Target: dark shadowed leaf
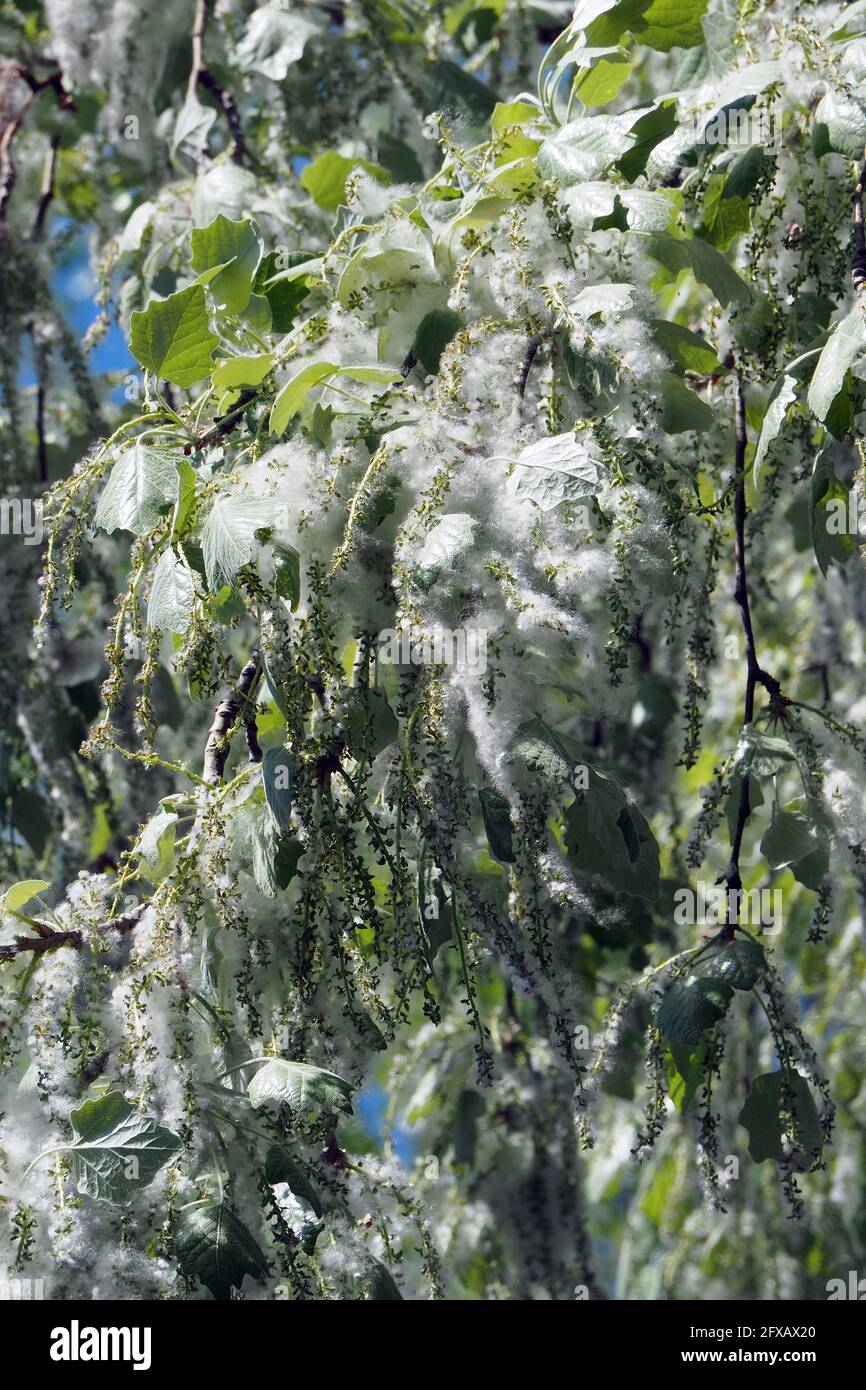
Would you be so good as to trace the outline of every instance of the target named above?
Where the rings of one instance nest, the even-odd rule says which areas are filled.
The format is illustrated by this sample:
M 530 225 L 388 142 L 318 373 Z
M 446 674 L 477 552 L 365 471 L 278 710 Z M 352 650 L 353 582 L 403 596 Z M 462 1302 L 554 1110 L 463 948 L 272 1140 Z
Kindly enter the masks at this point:
M 780 1163 L 785 1157 L 783 1138 L 785 1134 L 812 1163 L 820 1153 L 822 1145 L 822 1133 L 813 1098 L 805 1078 L 794 1072 L 781 1070 L 757 1076 L 753 1079 L 748 1097 L 738 1118 L 749 1134 L 749 1152 L 756 1163 L 771 1159 Z
M 668 989 L 657 1012 L 656 1024 L 670 1042 L 691 1045 L 698 1043 L 705 1031 L 724 1017 L 733 994 L 732 986 L 710 978 L 692 976 L 685 980 L 677 980 Z
M 267 1261 L 261 1249 L 247 1228 L 223 1202 L 215 1201 L 180 1212 L 175 1238 L 175 1252 L 181 1269 L 186 1278 L 197 1281 L 207 1287 L 217 1300 L 229 1299 L 232 1289 L 240 1289 L 246 1274 L 257 1280 L 267 1273 Z
M 486 834 L 492 855 L 503 863 L 515 863 L 515 858 L 512 841 L 513 833 L 509 800 L 504 794 L 493 788 L 484 788 L 479 791 L 479 797 Z

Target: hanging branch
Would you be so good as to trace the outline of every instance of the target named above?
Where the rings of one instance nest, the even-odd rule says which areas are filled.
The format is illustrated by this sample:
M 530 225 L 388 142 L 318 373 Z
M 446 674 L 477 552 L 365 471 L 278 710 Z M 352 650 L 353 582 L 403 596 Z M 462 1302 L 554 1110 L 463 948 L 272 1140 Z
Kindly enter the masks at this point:
M 259 651 L 255 650 L 243 668 L 236 684 L 230 694 L 220 701 L 216 707 L 212 724 L 208 733 L 205 749 L 203 772 L 203 779 L 214 786 L 222 781 L 223 773 L 230 749 L 230 735 L 239 715 L 245 712 L 252 691 L 261 672 L 261 659 Z M 253 751 L 247 734 L 248 745 L 252 756 Z
M 54 197 L 54 184 L 57 152 L 60 144 L 60 137 L 55 133 L 51 138 L 45 160 L 39 201 L 30 238 L 35 242 L 40 241 L 43 237 L 48 209 Z
M 48 465 L 45 414 L 48 392 L 47 385 L 50 361 L 50 354 L 44 342 L 40 342 L 35 331 L 35 319 L 31 318 L 28 327 L 32 342 L 37 372 L 37 386 L 35 420 L 37 440 L 36 464 L 39 483 L 48 483 Z M 40 197 L 31 233 L 31 239 L 35 244 L 43 239 L 48 211 L 54 196 L 54 183 L 57 153 L 60 141 L 55 133 L 51 138 L 44 162 Z
M 745 399 L 741 379 L 738 375 L 735 402 L 734 528 L 735 532 L 735 579 L 734 598 L 739 608 L 746 652 L 746 683 L 743 717 L 743 727 L 753 723 L 756 687 L 760 684 L 768 691 L 772 708 L 780 714 L 789 701 L 781 693 L 780 683 L 761 667 L 757 659 L 748 588 L 746 553 L 746 525 L 745 464 L 747 445 Z M 749 776 L 744 774 L 741 778 L 737 817 L 731 838 L 731 852 L 728 865 L 717 881 L 726 883 L 729 891 L 738 894 L 742 888 L 740 869 L 740 856 L 745 827 L 751 813 Z M 737 897 L 729 904 L 727 929 L 730 934 L 737 921 Z
M 261 753 L 255 731 L 255 722 L 248 714 L 249 700 L 261 671 L 261 659 L 258 651 L 254 651 L 242 670 L 231 693 L 217 705 L 206 743 L 203 772 L 205 781 L 215 785 L 221 781 L 230 746 L 231 731 L 239 716 L 243 719 L 250 756 L 255 761 L 260 761 Z M 0 962 L 11 962 L 24 951 L 38 956 L 62 947 L 80 948 L 87 942 L 84 934 L 80 929 L 56 930 L 34 919 L 24 918 L 37 934 L 31 937 L 19 936 L 11 943 L 0 945 Z M 150 903 L 145 899 L 133 908 L 110 919 L 103 929 L 124 935 L 132 931 L 141 919 Z
M 194 96 L 199 85 L 211 94 L 225 115 L 232 141 L 231 156 L 236 163 L 242 164 L 245 159 L 254 162 L 248 151 L 236 103 L 231 93 L 219 83 L 207 64 L 204 51 L 209 11 L 208 0 L 197 0 L 192 35 L 192 63 L 188 81 L 188 98 Z
M 37 441 L 36 460 L 38 481 L 44 484 L 48 483 L 48 460 L 45 421 L 45 412 L 47 396 L 46 380 L 48 373 L 47 355 L 42 345 L 36 345 L 36 351 L 38 380 L 36 402 L 36 427 Z
M 13 143 L 36 96 L 47 88 L 53 89 L 58 106 L 64 110 L 74 110 L 74 101 L 63 85 L 60 69 L 55 65 L 53 71 L 43 78 L 37 77 L 30 68 L 15 62 L 4 66 L 0 72 L 5 77 L 22 80 L 29 87 L 29 94 L 16 112 L 8 117 L 0 134 L 0 222 L 5 221 L 8 205 L 16 182 L 16 170 L 12 154 Z

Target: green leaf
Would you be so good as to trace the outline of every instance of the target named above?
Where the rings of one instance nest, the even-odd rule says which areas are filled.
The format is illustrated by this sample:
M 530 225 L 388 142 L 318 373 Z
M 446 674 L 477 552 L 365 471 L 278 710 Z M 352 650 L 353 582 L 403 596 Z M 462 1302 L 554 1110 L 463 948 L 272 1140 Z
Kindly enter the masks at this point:
M 342 156 L 332 150 L 321 155 L 303 169 L 300 175 L 300 182 L 318 205 L 328 211 L 335 212 L 345 201 L 347 180 L 353 169 L 360 168 L 382 183 L 390 181 L 388 171 L 381 166 L 360 158 Z
M 195 470 L 186 458 L 182 458 L 177 461 L 179 480 L 178 495 L 173 518 L 171 538 L 172 542 L 183 539 L 187 532 L 194 517 L 196 506 L 196 494 L 197 476 Z
M 345 741 L 351 756 L 360 762 L 372 761 L 381 752 L 395 742 L 399 735 L 399 723 L 383 693 L 374 689 L 358 688 L 352 695 L 345 724 Z
M 388 1269 L 381 1261 L 371 1260 L 370 1270 L 365 1281 L 365 1298 L 370 1301 L 402 1301 L 402 1295 L 393 1277 Z
M 828 840 L 819 834 L 816 846 L 811 853 L 804 856 L 791 865 L 791 871 L 798 882 L 813 891 L 818 891 L 829 871 L 830 861 L 830 848 Z
M 862 162 L 866 145 L 866 106 L 854 96 L 848 96 L 830 87 L 819 101 L 814 113 L 815 128 L 824 127 L 820 134 L 821 145 L 816 152 L 820 155 L 829 151 L 834 151 L 843 155 L 848 159 Z
M 207 226 L 218 213 L 240 221 L 257 196 L 258 183 L 255 175 L 249 170 L 243 168 L 233 161 L 222 159 L 215 162 L 198 175 L 193 186 L 190 201 L 194 224 L 198 226 Z
M 509 799 L 495 788 L 484 788 L 479 791 L 479 795 L 485 831 L 491 852 L 495 858 L 504 863 L 515 863 L 515 857 L 512 840 L 513 832 Z
M 270 435 L 281 435 L 293 417 L 300 409 L 310 390 L 316 385 L 334 375 L 341 374 L 363 383 L 372 382 L 390 384 L 403 380 L 401 373 L 394 368 L 362 365 L 341 365 L 330 363 L 312 363 L 303 368 L 281 388 L 272 406 L 269 422 Z
M 282 1144 L 275 1143 L 268 1148 L 265 1163 L 266 1180 L 271 1186 L 283 1183 L 287 1184 L 295 1197 L 308 1205 L 317 1217 L 324 1215 L 321 1201 L 301 1166 Z
M 401 218 L 389 222 L 383 231 L 373 234 L 362 242 L 346 263 L 340 276 L 337 296 L 340 303 L 348 306 L 356 294 L 373 294 L 386 286 L 390 295 L 397 284 L 409 285 L 439 280 L 434 263 L 431 235 L 414 222 Z M 450 224 L 451 236 L 465 222 L 469 225 L 475 216 L 481 217 L 480 204 L 468 198 L 469 208 Z M 505 205 L 502 198 L 493 198 L 484 201 Z
M 295 1112 L 302 1113 L 314 1107 L 332 1107 L 351 1114 L 352 1086 L 336 1074 L 309 1064 L 275 1058 L 262 1065 L 248 1085 L 248 1094 L 254 1109 L 266 1105 L 288 1105 Z
M 216 594 L 224 586 L 233 586 L 238 570 L 251 561 L 257 542 L 256 532 L 266 530 L 273 517 L 275 503 L 271 499 L 244 494 L 220 495 L 215 500 L 203 528 L 201 542 L 208 585 L 211 592 Z
M 698 1043 L 704 1033 L 725 1015 L 734 991 L 730 985 L 710 978 L 691 976 L 686 980 L 677 980 L 668 989 L 656 1015 L 657 1026 L 670 1042 L 691 1045 Z
M 576 500 L 594 493 L 601 483 L 601 453 L 589 431 L 578 434 L 571 432 L 543 438 L 521 450 L 507 484 L 507 490 L 512 496 L 529 500 L 543 511 L 551 511 L 563 502 Z
M 295 767 L 286 748 L 276 747 L 265 750 L 262 763 L 262 779 L 266 800 L 278 831 L 285 832 L 289 830 Z
M 140 860 L 154 872 L 149 873 L 148 877 L 162 878 L 170 869 L 174 859 L 175 836 L 178 813 L 163 807 L 150 819 L 136 842 L 135 850 Z
M 556 179 L 564 189 L 598 178 L 634 144 L 635 138 L 631 131 L 636 121 L 634 111 L 613 115 L 583 116 L 573 120 L 544 142 L 538 154 L 538 167 L 544 179 Z
M 362 383 L 379 383 L 388 385 L 403 381 L 402 373 L 398 369 L 381 366 L 371 366 L 363 365 L 342 365 L 337 369 L 338 373 L 347 376 L 352 380 Z
M 747 199 L 730 195 L 724 174 L 714 175 L 708 184 L 703 199 L 703 223 L 700 231 L 719 251 L 725 251 L 737 237 L 750 231 L 750 206 Z
M 430 584 L 445 570 L 451 570 L 458 560 L 472 548 L 477 524 L 476 519 L 465 513 L 453 513 L 446 515 L 428 531 L 417 559 L 417 568 L 424 582 Z
M 274 365 L 274 356 L 271 352 L 252 356 L 240 356 L 227 359 L 219 364 L 213 372 L 213 385 L 219 393 L 230 389 L 243 386 L 257 386 L 262 382 Z
M 836 440 L 844 441 L 853 430 L 855 413 L 854 388 L 854 381 L 851 370 L 844 377 L 842 387 L 827 412 L 824 422 L 825 428 Z
M 737 52 L 736 37 L 738 26 L 738 11 L 736 0 L 722 0 L 720 7 L 713 12 L 703 16 L 701 23 L 706 42 L 708 70 L 712 76 L 724 76 L 734 65 Z
M 675 211 L 674 203 L 663 192 L 640 189 L 617 189 L 617 198 L 627 212 L 627 229 L 639 232 L 665 232 Z
M 606 106 L 615 96 L 632 71 L 632 61 L 624 55 L 615 54 L 600 59 L 587 71 L 581 72 L 579 81 L 575 80 L 575 91 L 578 98 L 586 106 Z
M 689 270 L 698 282 L 707 285 L 724 309 L 729 303 L 750 304 L 754 293 L 722 254 L 706 241 L 697 237 L 681 240 L 663 234 L 652 234 L 647 237 L 647 250 L 650 256 L 661 264 L 674 277 L 684 270 Z
M 685 385 L 681 378 L 673 373 L 666 372 L 660 374 L 659 381 L 662 397 L 661 426 L 667 433 L 673 435 L 691 431 L 702 432 L 715 426 L 715 416 L 711 407 Z
M 277 888 L 284 891 L 297 873 L 299 860 L 303 857 L 307 846 L 301 841 L 291 836 L 279 836 L 277 842 L 273 862 L 274 878 Z
M 313 437 L 320 446 L 326 449 L 330 447 L 332 440 L 332 428 L 334 419 L 337 413 L 330 404 L 323 407 L 320 402 L 315 402 L 310 421 L 310 431 Z
M 48 843 L 51 833 L 51 815 L 47 802 L 36 792 L 27 786 L 16 790 L 12 805 L 12 822 L 16 831 L 21 835 L 37 858 L 41 858 Z
M 187 565 L 182 562 L 170 547 L 163 552 L 155 569 L 148 599 L 147 622 L 149 626 L 159 632 L 183 634 L 187 629 L 191 620 L 195 593 L 192 575 Z
M 265 296 L 270 307 L 272 323 L 271 328 L 274 333 L 287 333 L 292 327 L 301 304 L 310 292 L 310 279 L 306 273 L 294 277 L 288 276 L 275 279 L 282 269 L 292 269 L 298 266 L 308 264 L 311 259 L 307 252 L 287 253 L 270 252 L 261 261 L 254 277 L 253 288 L 254 296 Z
M 88 1101 L 70 1115 L 75 1140 L 62 1148 L 70 1158 L 79 1193 L 117 1204 L 125 1204 L 134 1193 L 148 1185 L 159 1171 L 181 1148 L 181 1140 L 170 1131 L 132 1107 L 119 1092 L 110 1092 L 94 1100 Z
M 695 1049 L 683 1043 L 668 1042 L 673 1067 L 668 1067 L 668 1093 L 679 1114 L 685 1113 L 702 1081 L 704 1069 L 704 1048 Z
M 824 576 L 833 562 L 843 566 L 855 549 L 855 538 L 847 529 L 849 497 L 848 491 L 837 477 L 830 452 L 826 447 L 816 458 L 811 481 L 809 510 L 811 534 L 814 552 L 821 572 Z
M 734 766 L 740 775 L 748 774 L 760 778 L 773 777 L 788 764 L 797 762 L 795 751 L 787 740 L 760 732 L 749 724 L 741 733 L 734 755 Z
M 588 766 L 588 785 L 566 811 L 564 840 L 571 865 L 578 871 L 603 877 L 614 889 L 653 902 L 657 899 L 660 874 L 658 845 L 646 820 L 636 805 L 629 801 L 624 791 L 611 777 Z
M 709 0 L 653 0 L 640 19 L 632 22 L 629 26 L 643 43 L 656 50 L 668 53 L 673 47 L 690 48 L 699 45 L 705 40 L 701 20 L 708 7 Z
M 848 315 L 835 326 L 819 357 L 808 391 L 808 405 L 819 420 L 825 420 L 832 404 L 842 387 L 847 372 L 856 358 L 866 352 L 866 315 L 860 305 L 855 305 Z
M 649 110 L 643 111 L 631 127 L 631 144 L 616 162 L 616 167 L 628 182 L 633 182 L 642 174 L 655 147 L 674 133 L 677 128 L 677 104 L 673 97 L 660 98 Z M 642 191 L 642 200 L 658 200 L 662 195 Z M 623 195 L 623 201 L 631 204 L 634 194 Z M 667 221 L 671 216 L 669 203 Z
M 515 733 L 507 750 L 506 761 L 510 763 L 517 761 L 522 762 L 530 772 L 539 773 L 545 780 L 555 783 L 571 785 L 579 759 L 577 752 L 572 752 L 562 738 L 538 717 L 522 722 Z
M 759 1075 L 753 1079 L 748 1097 L 738 1117 L 739 1122 L 749 1133 L 749 1151 L 756 1164 L 771 1159 L 780 1163 L 786 1158 L 782 1139 L 786 1134 L 802 1153 L 814 1162 L 819 1158 L 822 1146 L 822 1133 L 814 1102 L 806 1080 L 795 1071 L 779 1071 Z
M 279 836 L 269 810 L 260 806 L 253 809 L 249 831 L 249 843 L 252 874 L 257 887 L 264 896 L 270 899 L 275 899 L 279 890 L 277 878 L 276 864 Z
M 771 822 L 764 834 L 760 846 L 762 854 L 771 868 L 778 869 L 786 867 L 809 855 L 817 848 L 818 840 L 811 822 L 808 818 L 796 812 L 787 812 L 774 805 Z
M 512 102 L 498 102 L 491 116 L 491 127 L 494 132 L 499 133 L 511 126 L 521 125 L 528 121 L 537 120 L 541 114 L 537 105 L 524 101 L 517 100 Z
M 498 97 L 495 91 L 456 63 L 445 59 L 437 59 L 430 64 L 429 71 L 433 85 L 432 93 L 428 100 L 431 104 L 424 109 L 432 110 L 456 106 L 476 121 L 486 122 L 497 105 Z
M 181 454 L 137 441 L 124 450 L 115 464 L 100 497 L 93 523 L 110 533 L 117 529 L 129 531 L 138 536 L 144 535 L 153 529 L 176 501 L 179 487 L 179 466 L 183 461 Z
M 34 898 L 46 890 L 50 889 L 51 885 L 48 880 L 22 880 L 9 887 L 0 899 L 0 912 L 17 912 Z
M 376 150 L 378 163 L 386 169 L 394 181 L 409 183 L 424 183 L 424 170 L 413 148 L 404 140 L 397 138 L 386 132 L 382 132 L 379 136 Z
M 308 40 L 320 31 L 318 25 L 307 15 L 288 8 L 282 0 L 271 0 L 271 3 L 260 4 L 250 15 L 244 34 L 237 48 L 237 60 L 242 69 L 259 73 L 275 82 L 284 82 L 288 75 L 290 68 L 302 58 Z
M 259 236 L 250 220 L 232 221 L 220 213 L 205 228 L 195 227 L 191 234 L 191 266 L 200 275 L 216 270 L 214 276 L 208 279 L 208 288 L 218 309 L 233 315 L 241 314 L 247 307 L 252 291 L 253 279 L 261 257 L 262 248 Z
M 706 375 L 724 370 L 713 347 L 700 335 L 676 323 L 661 319 L 655 319 L 650 322 L 650 327 L 656 340 L 671 360 L 677 369 Z
M 274 548 L 274 577 L 276 593 L 281 597 L 288 600 L 292 611 L 296 611 L 299 605 L 301 596 L 300 556 L 295 548 L 284 544 L 276 544 Z
M 219 337 L 210 330 L 204 291 L 201 285 L 192 285 L 162 300 L 153 300 L 144 312 L 132 312 L 130 323 L 130 348 L 137 360 L 148 370 L 180 387 L 187 388 L 208 377 L 211 373 L 213 352 L 219 341 Z
M 782 428 L 790 406 L 797 398 L 798 383 L 795 377 L 785 374 L 775 382 L 768 399 L 754 460 L 753 469 L 754 484 L 757 488 L 760 484 L 764 461 L 770 446 L 778 436 Z
M 464 326 L 464 321 L 459 315 L 448 309 L 438 309 L 430 312 L 422 319 L 417 329 L 412 352 L 428 374 L 435 375 L 438 371 L 442 353 L 447 345 Z
M 177 116 L 172 138 L 170 154 L 173 163 L 197 169 L 207 147 L 209 133 L 218 116 L 215 108 L 203 106 L 194 92 L 188 95 Z
M 632 284 L 604 282 L 585 287 L 576 297 L 569 307 L 572 314 L 582 318 L 590 318 L 598 315 L 603 317 L 629 313 L 633 311 L 636 298 L 636 289 Z
M 246 1275 L 259 1280 L 267 1274 L 267 1261 L 259 1246 L 245 1225 L 222 1202 L 216 1200 L 180 1211 L 175 1236 L 175 1253 L 182 1272 L 186 1278 L 195 1280 L 207 1287 L 216 1299 L 227 1300 L 233 1288 L 240 1289 Z
M 289 422 L 301 407 L 307 395 L 313 386 L 335 374 L 338 369 L 334 364 L 324 362 L 309 364 L 303 368 L 283 386 L 274 401 L 269 418 L 269 434 L 274 435 L 282 434 Z
M 724 186 L 724 199 L 747 199 L 752 195 L 770 158 L 761 145 L 752 145 L 732 161 L 727 170 Z
M 758 944 L 745 937 L 738 936 L 701 964 L 702 976 L 719 981 L 735 989 L 745 991 L 751 990 L 767 967 L 764 949 Z

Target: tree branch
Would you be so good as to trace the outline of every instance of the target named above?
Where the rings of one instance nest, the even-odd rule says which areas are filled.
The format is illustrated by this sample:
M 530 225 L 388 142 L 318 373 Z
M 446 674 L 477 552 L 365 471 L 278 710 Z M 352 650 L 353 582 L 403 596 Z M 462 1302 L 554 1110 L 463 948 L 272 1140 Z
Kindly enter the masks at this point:
M 252 160 L 247 147 L 237 106 L 232 94 L 219 83 L 208 66 L 205 56 L 205 43 L 209 11 L 208 0 L 197 0 L 192 35 L 192 62 L 188 82 L 188 97 L 194 95 L 199 84 L 211 94 L 225 115 L 232 141 L 231 156 L 236 163 L 243 163 L 244 159 Z
M 866 283 L 866 229 L 864 229 L 863 200 L 864 184 L 866 184 L 866 162 L 861 169 L 853 197 L 854 231 L 854 252 L 851 264 L 851 277 L 855 293 L 859 298 Z
M 734 597 L 739 608 L 746 652 L 746 684 L 743 719 L 743 727 L 753 723 L 756 687 L 760 683 L 768 692 L 771 702 L 780 712 L 789 702 L 781 693 L 780 683 L 761 667 L 757 659 L 749 598 L 746 555 L 746 525 L 745 464 L 747 445 L 745 400 L 741 379 L 738 375 L 735 402 L 735 458 L 734 473 L 737 480 L 734 488 L 735 582 Z M 718 880 L 727 883 L 728 889 L 737 893 L 741 890 L 740 857 L 745 827 L 751 812 L 749 776 L 741 776 L 737 818 L 731 838 L 731 852 L 728 866 Z M 736 925 L 738 907 L 729 904 L 728 929 Z
M 206 782 L 215 785 L 221 783 L 225 765 L 230 749 L 230 733 L 239 715 L 243 714 L 261 671 L 261 660 L 259 651 L 255 650 L 243 668 L 233 689 L 216 707 L 212 724 L 209 730 L 205 747 L 203 777 Z
M 54 181 L 56 165 L 56 157 L 60 142 L 59 136 L 55 133 L 51 138 L 44 165 L 40 195 L 31 235 L 33 241 L 40 241 L 44 233 L 46 219 L 49 207 L 54 195 Z
M 515 387 L 520 404 L 521 411 L 523 405 L 529 373 L 542 342 L 541 336 L 534 336 L 529 339 L 515 382 Z
M 195 447 L 202 449 L 216 443 L 235 428 L 248 405 L 260 394 L 254 390 L 248 389 L 241 392 L 237 402 L 225 415 L 218 417 L 212 427 L 197 440 Z M 186 450 L 191 453 L 193 445 L 188 445 Z
M 39 78 L 29 68 L 14 62 L 4 66 L 0 71 L 4 76 L 23 81 L 29 87 L 29 95 L 16 113 L 8 118 L 0 134 L 0 222 L 5 221 L 8 205 L 16 182 L 16 170 L 12 154 L 13 142 L 35 97 L 43 90 L 49 88 L 53 89 L 58 106 L 62 109 L 74 109 L 74 101 L 63 85 L 61 70 L 56 67 L 47 77 Z
M 70 946 L 78 949 L 85 944 L 86 939 L 82 930 L 54 931 L 42 924 L 34 923 L 38 935 L 31 937 L 18 936 L 13 943 L 0 945 L 0 961 L 13 961 L 20 953 L 29 952 L 38 956 L 58 948 Z M 105 925 L 104 930 L 115 931 L 122 936 L 132 931 L 144 915 L 151 900 L 146 899 L 131 909 L 110 919 Z

